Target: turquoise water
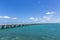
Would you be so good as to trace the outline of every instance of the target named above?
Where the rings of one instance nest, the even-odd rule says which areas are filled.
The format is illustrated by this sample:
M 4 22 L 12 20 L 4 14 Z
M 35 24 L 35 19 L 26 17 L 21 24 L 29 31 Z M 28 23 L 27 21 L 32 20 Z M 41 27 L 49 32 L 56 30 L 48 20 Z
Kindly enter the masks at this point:
M 51 24 L 53 23 L 49 24 L 36 25 L 28 26 L 15 28 L 5 29 L 0 29 L 0 40 L 60 40 L 60 24 L 58 23 Z

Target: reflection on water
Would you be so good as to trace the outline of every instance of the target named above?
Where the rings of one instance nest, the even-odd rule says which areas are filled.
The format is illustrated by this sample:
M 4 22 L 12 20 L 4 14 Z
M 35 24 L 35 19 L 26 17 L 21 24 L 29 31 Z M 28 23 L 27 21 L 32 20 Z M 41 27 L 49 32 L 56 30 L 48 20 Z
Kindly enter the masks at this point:
M 24 27 L 20 27 L 19 29 L 19 27 L 17 28 L 5 29 L 1 30 L 3 29 L 0 29 L 0 40 L 59 40 L 60 38 L 60 24 L 45 24 L 43 25 L 36 25 Z

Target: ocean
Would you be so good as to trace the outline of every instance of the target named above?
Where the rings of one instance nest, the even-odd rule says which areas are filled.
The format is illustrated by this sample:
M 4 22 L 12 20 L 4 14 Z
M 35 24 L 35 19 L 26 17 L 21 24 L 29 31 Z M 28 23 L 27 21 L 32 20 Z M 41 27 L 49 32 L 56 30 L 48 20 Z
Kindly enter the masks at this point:
M 45 23 L 47 24 L 35 25 L 27 26 L 14 28 L 6 29 L 0 29 L 0 40 L 60 40 L 60 23 Z

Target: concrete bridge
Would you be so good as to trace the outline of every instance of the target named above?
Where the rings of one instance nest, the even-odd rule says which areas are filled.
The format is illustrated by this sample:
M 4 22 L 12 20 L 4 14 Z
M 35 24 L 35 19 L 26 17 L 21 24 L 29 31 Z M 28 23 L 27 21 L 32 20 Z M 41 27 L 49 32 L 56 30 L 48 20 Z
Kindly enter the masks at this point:
M 4 29 L 11 28 L 22 27 L 27 26 L 36 25 L 40 25 L 38 24 L 1 24 L 0 27 L 0 29 Z

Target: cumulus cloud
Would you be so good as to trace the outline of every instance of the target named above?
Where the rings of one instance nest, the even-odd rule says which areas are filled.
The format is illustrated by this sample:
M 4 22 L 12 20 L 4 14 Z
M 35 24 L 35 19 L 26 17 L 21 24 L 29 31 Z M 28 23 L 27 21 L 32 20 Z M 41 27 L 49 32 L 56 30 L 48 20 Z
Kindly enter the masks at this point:
M 0 16 L 0 18 L 3 18 L 8 19 L 12 17 L 7 16 Z
M 17 19 L 16 16 L 15 18 L 11 18 L 13 19 Z
M 45 16 L 38 18 L 39 17 L 34 18 L 36 17 L 30 17 L 29 20 L 32 21 L 40 23 L 44 23 L 49 22 L 51 21 L 51 17 L 47 16 Z
M 29 20 L 37 21 L 38 19 L 39 18 L 31 17 L 30 16 Z
M 54 17 L 54 14 L 56 14 L 56 12 L 48 12 L 44 14 L 47 14 L 43 16 L 41 21 L 44 22 L 51 22 Z
M 34 22 L 40 22 L 40 23 L 50 23 L 50 22 L 54 22 L 55 21 L 56 22 L 56 21 L 59 21 L 60 19 L 57 20 L 56 19 L 54 20 L 54 17 L 55 15 L 54 14 L 56 14 L 56 12 L 47 12 L 45 13 L 46 15 L 43 16 L 39 18 L 38 17 L 30 17 L 29 19 L 34 21 Z M 54 21 L 53 20 L 54 20 Z
M 47 12 L 46 15 L 51 15 L 56 14 L 56 12 Z
M 44 16 L 37 18 L 39 17 L 30 17 L 29 16 L 28 21 L 34 22 L 38 23 L 36 22 L 45 23 L 56 22 L 60 22 L 60 18 L 56 18 L 54 17 L 56 13 L 57 12 L 46 12 Z M 0 18 L 9 19 L 15 20 L 19 18 L 16 17 L 12 17 L 8 16 L 0 16 Z M 55 18 L 55 19 L 54 20 L 54 18 Z
M 51 17 L 45 16 L 43 16 L 43 20 L 50 21 L 51 19 Z
M 12 18 L 14 17 L 6 16 L 0 16 L 0 18 L 5 19 L 18 19 L 16 17 Z

